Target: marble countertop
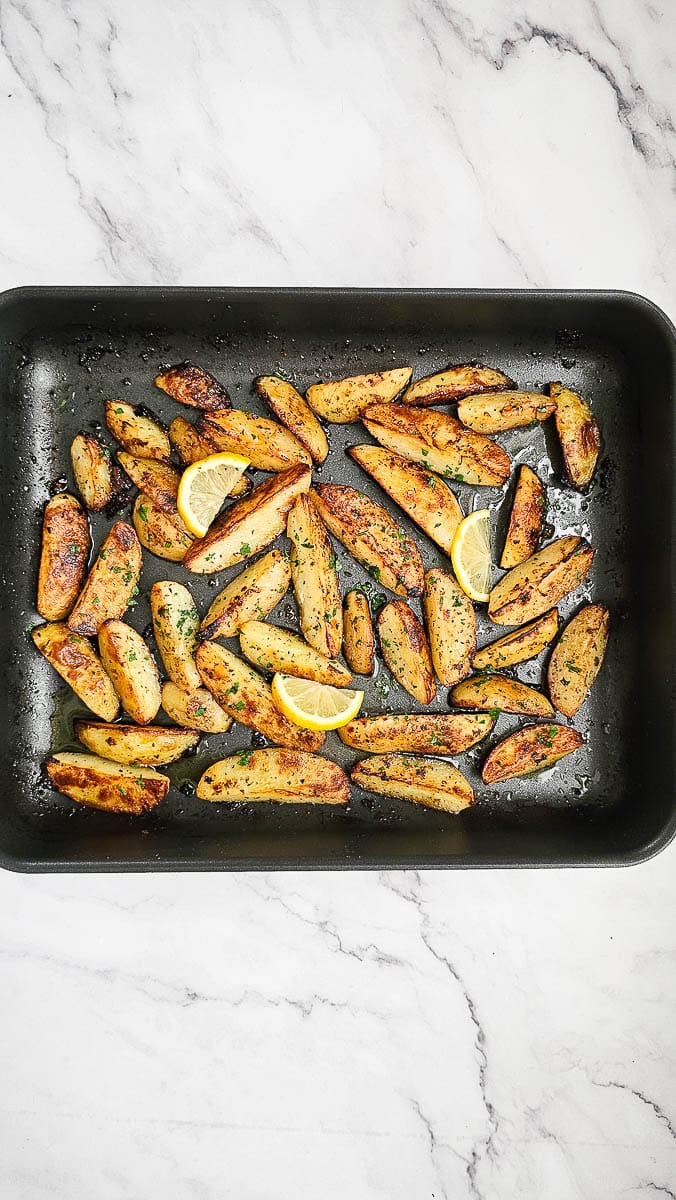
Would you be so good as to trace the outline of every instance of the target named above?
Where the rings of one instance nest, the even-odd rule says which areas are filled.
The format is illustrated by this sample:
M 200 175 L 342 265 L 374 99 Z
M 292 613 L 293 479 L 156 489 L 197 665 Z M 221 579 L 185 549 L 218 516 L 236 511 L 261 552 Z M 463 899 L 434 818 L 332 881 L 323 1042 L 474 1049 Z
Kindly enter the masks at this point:
M 0 1194 L 4 1200 L 219 1200 L 223 1197 L 422 1200 L 676 1197 L 676 1036 L 674 1032 L 676 847 L 644 866 L 616 871 L 25 877 L 0 874 L 1 1029 Z M 6 0 L 0 22 L 3 171 L 0 283 L 145 283 L 620 287 L 640 291 L 676 316 L 674 13 L 661 0 L 524 0 L 511 6 L 490 0 L 375 0 L 371 3 L 253 0 L 203 4 Z

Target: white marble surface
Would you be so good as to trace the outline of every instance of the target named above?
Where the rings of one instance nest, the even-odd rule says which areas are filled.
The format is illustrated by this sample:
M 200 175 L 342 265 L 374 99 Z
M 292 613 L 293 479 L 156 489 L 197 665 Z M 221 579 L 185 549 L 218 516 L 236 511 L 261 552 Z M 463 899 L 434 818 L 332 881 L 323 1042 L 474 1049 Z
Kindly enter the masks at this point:
M 295 1198 L 599 1200 L 676 1196 L 675 847 L 645 866 L 616 872 L 453 873 L 358 875 L 0 878 L 0 1195 L 3 1200 L 197 1200 Z M 0 213 L 0 286 L 37 282 L 607 286 L 643 291 L 674 315 L 675 9 L 663 0 L 516 1 L 374 0 L 370 3 L 255 0 L 172 2 L 6 0 L 0 12 L 3 195 Z

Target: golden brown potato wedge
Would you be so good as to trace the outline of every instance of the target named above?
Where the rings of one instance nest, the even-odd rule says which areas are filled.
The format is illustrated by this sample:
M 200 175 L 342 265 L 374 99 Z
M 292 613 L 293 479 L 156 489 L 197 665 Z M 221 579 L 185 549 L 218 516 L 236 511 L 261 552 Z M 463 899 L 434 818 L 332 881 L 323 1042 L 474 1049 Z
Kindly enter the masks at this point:
M 548 687 L 553 704 L 564 715 L 570 717 L 575 715 L 587 697 L 603 663 L 608 642 L 610 614 L 605 607 L 595 604 L 585 606 L 574 615 L 564 629 L 551 657 L 548 668 Z
M 554 608 L 544 615 L 483 647 L 474 656 L 472 665 L 475 670 L 499 670 L 528 660 L 538 655 L 556 637 L 558 630 L 558 610 Z
M 429 647 L 423 626 L 409 606 L 402 600 L 389 601 L 381 610 L 377 620 L 379 639 L 384 660 L 390 672 L 405 690 L 422 704 L 429 704 L 437 693 Z
M 364 566 L 375 580 L 400 596 L 416 596 L 422 593 L 424 571 L 419 549 L 402 528 L 397 525 L 384 507 L 364 494 L 349 486 L 319 484 L 311 494 L 320 516 L 331 533 L 341 542 L 354 558 Z
M 318 755 L 296 750 L 270 748 L 258 750 L 243 750 L 209 766 L 200 779 L 197 789 L 198 798 L 211 801 L 232 802 L 272 801 L 284 803 L 347 804 L 350 798 L 349 780 L 337 764 Z
M 170 464 L 153 459 L 136 457 L 122 450 L 118 455 L 118 460 L 126 473 L 141 492 L 147 494 L 161 510 L 173 515 L 177 513 L 176 501 L 181 474 Z
M 173 399 L 182 404 L 208 411 L 217 409 L 230 407 L 230 398 L 226 389 L 211 374 L 201 367 L 186 362 L 172 367 L 155 377 L 155 385 L 165 392 Z
M 323 463 L 328 455 L 329 447 L 326 435 L 313 411 L 293 385 L 277 376 L 264 376 L 257 379 L 255 385 L 258 393 L 278 419 L 302 443 L 315 463 Z
M 337 731 L 344 744 L 361 751 L 373 753 L 385 753 L 389 751 L 413 752 L 436 755 L 457 754 L 475 745 L 490 732 L 495 722 L 488 713 L 413 713 L 409 714 L 388 714 L 356 718 Z
M 140 543 L 133 527 L 123 520 L 116 520 L 108 533 L 90 570 L 81 592 L 68 618 L 68 628 L 73 632 L 88 636 L 96 634 L 103 623 L 108 619 L 121 617 L 138 591 L 138 584 L 142 563 L 142 553 Z
M 546 487 L 528 465 L 522 465 L 519 471 L 505 544 L 499 566 L 505 569 L 516 566 L 535 553 L 542 537 L 546 504 Z
M 408 801 L 430 808 L 457 814 L 474 801 L 473 789 L 458 769 L 448 762 L 415 757 L 400 753 L 388 753 L 358 762 L 350 772 L 352 781 L 368 791 L 387 796 Z
M 149 496 L 141 492 L 136 498 L 133 511 L 133 522 L 141 544 L 157 557 L 169 561 L 181 562 L 194 540 L 178 513 L 163 512 Z
M 202 621 L 200 629 L 200 640 L 234 636 L 242 624 L 250 620 L 262 620 L 270 614 L 286 593 L 291 580 L 291 570 L 288 560 L 282 552 L 276 549 L 269 552 L 248 566 L 227 585 L 216 597 Z
M 509 735 L 494 747 L 483 763 L 482 778 L 485 784 L 493 784 L 506 779 L 528 775 L 551 766 L 560 759 L 578 749 L 583 743 L 583 737 L 574 729 L 554 723 L 544 723 L 526 726 Z
M 68 615 L 74 604 L 83 584 L 91 542 L 87 517 L 78 500 L 68 493 L 59 493 L 46 503 L 43 516 L 41 553 L 38 580 L 36 607 L 41 616 L 49 621 L 60 621 Z
M 454 532 L 463 517 L 462 509 L 453 492 L 441 481 L 435 473 L 408 460 L 398 454 L 379 446 L 361 445 L 348 448 L 348 452 L 359 464 L 433 541 L 449 554 Z
M 194 425 L 183 417 L 179 416 L 172 421 L 169 427 L 169 440 L 184 465 L 189 465 L 196 461 L 202 460 L 218 452 L 217 446 L 210 441 L 205 431 L 199 432 Z M 229 494 L 232 498 L 248 495 L 253 486 L 251 478 L 244 473 L 234 484 Z
M 343 609 L 343 652 L 350 669 L 357 674 L 372 675 L 375 665 L 375 638 L 368 600 L 364 592 L 355 589 L 346 594 Z
M 75 482 L 86 506 L 91 511 L 101 511 L 112 503 L 120 489 L 120 478 L 108 448 L 102 446 L 93 435 L 80 433 L 74 439 L 71 445 L 71 461 Z
M 390 370 L 319 383 L 309 387 L 306 394 L 307 403 L 320 416 L 331 423 L 348 423 L 358 421 L 366 408 L 374 404 L 386 404 L 392 402 L 411 378 L 412 370 L 409 366 Z
M 501 371 L 475 363 L 469 363 L 449 367 L 445 370 L 414 382 L 408 388 L 402 399 L 403 404 L 416 406 L 445 404 L 457 400 L 466 395 L 499 391 L 515 387 L 513 381 Z
M 88 708 L 104 720 L 111 721 L 117 716 L 119 709 L 118 699 L 111 681 L 90 642 L 85 638 L 69 630 L 66 624 L 54 622 L 33 628 L 31 635 L 36 647 Z
M 273 472 L 284 471 L 297 464 L 311 464 L 312 459 L 302 443 L 287 429 L 275 421 L 240 410 L 221 410 L 204 415 L 199 421 L 199 428 L 214 445 L 217 451 L 237 453 L 247 458 L 253 468 Z
M 469 675 L 473 656 L 476 650 L 476 619 L 473 604 L 459 586 L 453 576 L 439 568 L 434 568 L 426 572 L 423 600 L 423 611 L 428 633 L 432 660 L 437 677 L 444 686 L 451 686 Z
M 140 634 L 125 622 L 113 619 L 105 622 L 99 630 L 99 648 L 103 665 L 126 712 L 140 725 L 145 725 L 154 719 L 160 706 L 161 696 L 159 676 L 156 665 L 149 650 Z
M 115 400 L 106 400 L 104 406 L 106 423 L 110 432 L 129 454 L 137 458 L 147 458 L 170 462 L 171 447 L 166 431 L 154 415 L 142 406 L 135 407 L 123 401 Z
M 297 497 L 288 517 L 287 534 L 291 541 L 290 563 L 292 580 L 298 606 L 301 631 L 309 644 L 322 655 L 332 658 L 340 653 L 342 641 L 342 612 L 335 557 L 330 540 L 318 513 L 309 496 L 304 494 Z
M 291 749 L 317 751 L 323 744 L 325 736 L 323 732 L 303 729 L 289 721 L 275 706 L 270 686 L 265 679 L 234 654 L 218 643 L 206 642 L 199 646 L 196 655 L 196 663 L 204 684 L 217 702 L 233 719 L 255 730 L 273 742 Z
M 515 679 L 495 673 L 471 677 L 454 686 L 449 697 L 450 703 L 457 707 L 484 710 L 497 717 L 502 712 L 544 717 L 554 716 L 554 709 L 547 697 L 535 689 Z
M 94 754 L 118 763 L 149 766 L 161 766 L 175 761 L 198 744 L 200 731 L 182 728 L 158 726 L 139 727 L 135 725 L 80 720 L 75 722 L 75 731 L 80 741 Z
M 170 681 L 162 684 L 162 706 L 167 715 L 181 727 L 212 734 L 227 732 L 233 721 L 228 715 L 216 702 L 208 690 L 203 687 L 187 691 Z
M 574 488 L 583 492 L 588 488 L 596 468 L 601 446 L 601 438 L 598 423 L 589 405 L 578 393 L 566 388 L 560 383 L 550 383 L 548 392 L 556 403 L 555 422 L 562 449 L 565 469 L 569 481 Z
M 235 502 L 214 521 L 204 538 L 196 539 L 184 559 L 184 565 L 191 572 L 201 574 L 213 573 L 230 567 L 257 553 L 275 539 L 286 527 L 288 514 L 296 497 L 310 488 L 311 469 L 301 463 L 259 484 L 249 496 Z
M 149 769 L 137 766 L 133 767 L 90 754 L 64 752 L 52 756 L 45 765 L 48 777 L 56 789 L 78 803 L 111 812 L 138 815 L 150 810 L 160 803 L 166 796 L 170 783 L 169 777 Z
M 462 424 L 477 432 L 489 434 L 520 427 L 543 421 L 552 415 L 556 407 L 555 401 L 541 393 L 522 391 L 507 390 L 492 394 L 480 394 L 470 395 L 461 399 L 458 404 L 457 415 Z
M 341 663 L 329 659 L 315 649 L 295 633 L 263 621 L 251 620 L 242 625 L 239 631 L 241 653 L 254 665 L 262 670 L 282 673 L 309 679 L 339 687 L 349 687 L 352 680 L 351 674 Z
M 493 622 L 503 625 L 521 625 L 539 616 L 577 588 L 587 575 L 594 557 L 594 550 L 583 538 L 570 535 L 556 540 L 537 552 L 524 562 L 508 571 L 491 592 L 487 614 Z
M 362 420 L 369 433 L 384 447 L 449 479 L 480 486 L 500 486 L 509 476 L 512 460 L 503 448 L 483 435 L 465 429 L 457 419 L 443 413 L 401 405 L 377 405 L 366 409 Z
M 190 592 L 184 585 L 171 581 L 159 581 L 153 584 L 150 593 L 150 604 L 155 640 L 166 672 L 170 680 L 187 690 L 201 686 L 201 678 L 195 664 L 194 656 L 197 645 L 197 635 L 200 624 L 198 612 Z

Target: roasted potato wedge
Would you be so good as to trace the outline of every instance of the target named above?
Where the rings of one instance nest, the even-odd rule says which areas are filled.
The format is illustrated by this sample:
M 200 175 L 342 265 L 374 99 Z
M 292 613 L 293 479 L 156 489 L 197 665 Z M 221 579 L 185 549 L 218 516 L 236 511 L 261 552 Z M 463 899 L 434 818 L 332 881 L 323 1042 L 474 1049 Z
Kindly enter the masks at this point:
M 485 436 L 466 429 L 457 419 L 446 414 L 402 405 L 377 405 L 366 409 L 362 419 L 367 430 L 382 446 L 449 479 L 480 486 L 500 486 L 509 476 L 512 462 L 505 450 Z
M 126 712 L 140 725 L 145 725 L 154 719 L 160 706 L 161 698 L 160 682 L 157 668 L 149 649 L 140 634 L 125 622 L 113 619 L 105 622 L 99 630 L 99 648 L 103 665 Z
M 524 426 L 546 420 L 555 411 L 556 403 L 551 398 L 539 393 L 524 391 L 507 390 L 491 394 L 473 394 L 459 400 L 457 411 L 459 421 L 468 428 L 484 434 L 489 434 Z
M 196 461 L 202 460 L 218 452 L 217 446 L 210 441 L 205 431 L 199 432 L 194 425 L 183 417 L 179 416 L 172 421 L 169 427 L 169 440 L 184 465 L 189 465 Z M 233 498 L 246 495 L 252 490 L 253 484 L 249 476 L 243 474 L 234 484 L 229 496 Z
M 181 727 L 210 734 L 227 732 L 231 726 L 232 720 L 228 715 L 216 702 L 208 690 L 203 687 L 187 691 L 170 681 L 163 683 L 161 691 L 163 708 L 167 715 Z
M 217 643 L 206 642 L 197 647 L 196 663 L 204 684 L 217 702 L 233 719 L 255 730 L 273 742 L 291 749 L 317 751 L 323 744 L 325 737 L 323 732 L 303 729 L 289 721 L 275 706 L 270 686 L 265 679 L 229 650 Z
M 352 781 L 368 791 L 387 796 L 412 802 L 428 808 L 457 813 L 468 807 L 474 800 L 473 789 L 458 769 L 448 762 L 415 757 L 400 753 L 388 753 L 357 762 L 350 772 Z
M 70 451 L 73 474 L 77 488 L 87 508 L 91 511 L 100 511 L 110 506 L 120 489 L 120 477 L 111 456 L 110 449 L 102 446 L 92 434 L 80 433 L 73 440 Z
M 416 381 L 409 386 L 402 399 L 403 404 L 415 406 L 447 404 L 467 395 L 505 390 L 515 386 L 512 380 L 499 370 L 476 363 L 469 363 L 449 367 L 443 371 Z
M 80 741 L 91 751 L 101 757 L 120 763 L 150 766 L 161 766 L 175 761 L 197 745 L 200 735 L 199 731 L 182 728 L 170 728 L 162 726 L 141 726 L 80 720 L 75 722 L 75 731 Z
M 170 464 L 153 459 L 136 457 L 122 450 L 118 455 L 118 460 L 126 473 L 141 492 L 147 494 L 162 511 L 173 515 L 177 513 L 176 501 L 181 474 Z
M 419 550 L 402 528 L 398 527 L 384 507 L 364 494 L 349 486 L 320 484 L 311 494 L 320 516 L 329 530 L 378 582 L 399 595 L 417 596 L 422 593 L 424 570 Z
M 198 612 L 190 592 L 184 585 L 171 581 L 159 581 L 153 584 L 150 593 L 150 604 L 155 640 L 166 672 L 170 680 L 187 690 L 201 686 L 201 678 L 195 664 L 194 656 L 197 646 L 197 635 L 200 624 Z
M 542 537 L 546 504 L 546 487 L 528 465 L 521 465 L 519 472 L 510 517 L 509 525 L 500 564 L 503 569 L 511 568 L 523 562 L 536 551 Z
M 56 789 L 78 803 L 110 812 L 139 815 L 157 806 L 166 796 L 170 783 L 169 777 L 139 766 L 132 767 L 90 754 L 66 752 L 52 755 L 46 764 L 47 775 Z
M 84 580 L 91 542 L 87 517 L 78 500 L 68 493 L 59 493 L 46 503 L 43 516 L 41 553 L 39 569 L 36 607 L 41 616 L 49 621 L 60 621 L 68 615 L 76 600 Z
M 485 784 L 493 784 L 503 780 L 526 775 L 545 769 L 583 745 L 583 737 L 574 729 L 554 723 L 543 723 L 526 726 L 509 735 L 491 750 L 484 762 L 482 770 L 482 778 Z
M 528 660 L 538 655 L 556 637 L 558 630 L 558 610 L 554 608 L 544 615 L 483 647 L 474 656 L 472 665 L 475 670 L 499 670 Z
M 387 603 L 380 611 L 377 621 L 379 639 L 384 660 L 390 672 L 406 691 L 422 704 L 429 704 L 437 694 L 429 645 L 422 624 L 407 604 L 401 600 L 394 600 Z
M 453 687 L 449 697 L 450 703 L 457 707 L 484 710 L 497 717 L 500 711 L 514 714 L 544 717 L 554 716 L 554 709 L 547 697 L 535 689 L 517 680 L 503 675 L 491 673 L 487 675 L 479 675 L 463 681 Z
M 459 586 L 453 576 L 439 568 L 434 568 L 426 572 L 423 599 L 423 611 L 427 628 L 433 666 L 439 680 L 444 686 L 452 686 L 470 674 L 472 660 L 476 650 L 476 619 L 473 604 Z
M 412 372 L 410 366 L 320 383 L 309 387 L 306 394 L 307 403 L 319 416 L 332 423 L 348 423 L 358 421 L 366 408 L 374 404 L 386 404 L 393 401 L 410 380 Z
M 298 635 L 290 631 L 263 621 L 251 620 L 242 625 L 239 630 L 240 646 L 243 655 L 255 666 L 262 670 L 283 673 L 339 687 L 348 687 L 352 680 L 350 672 L 339 662 L 330 660 L 311 646 Z
M 338 730 L 339 737 L 344 744 L 358 750 L 373 753 L 385 753 L 391 751 L 415 752 L 434 755 L 447 755 L 460 753 L 475 745 L 490 732 L 495 722 L 487 713 L 413 713 L 409 714 L 387 714 L 356 718 Z
M 453 492 L 431 471 L 414 463 L 391 451 L 379 446 L 361 445 L 349 448 L 348 452 L 359 464 L 427 535 L 449 555 L 454 532 L 463 517 L 462 509 Z
M 205 536 L 195 540 L 184 559 L 184 566 L 193 573 L 208 574 L 228 568 L 255 554 L 266 546 L 285 530 L 289 512 L 296 497 L 310 488 L 311 469 L 301 463 L 272 477 L 256 487 L 249 496 L 235 502 L 214 522 Z
M 69 630 L 66 624 L 54 622 L 33 628 L 31 635 L 35 646 L 50 664 L 72 689 L 83 703 L 98 716 L 107 721 L 111 721 L 117 716 L 119 709 L 118 699 L 112 683 L 90 642 L 85 638 Z
M 277 549 L 269 552 L 248 566 L 217 595 L 201 623 L 199 640 L 234 636 L 242 625 L 249 620 L 264 620 L 281 600 L 288 589 L 291 579 L 289 560 Z
M 375 636 L 367 596 L 362 592 L 355 589 L 346 594 L 343 607 L 343 652 L 350 669 L 357 674 L 372 675 L 375 665 Z
M 90 570 L 81 592 L 68 618 L 68 628 L 73 632 L 88 636 L 95 635 L 106 620 L 121 617 L 138 591 L 138 584 L 142 563 L 142 553 L 140 543 L 133 527 L 123 520 L 116 520 L 108 533 Z
M 211 801 L 226 802 L 274 801 L 284 803 L 347 804 L 350 798 L 349 780 L 337 764 L 318 755 L 296 750 L 269 748 L 259 750 L 241 751 L 215 763 L 206 769 L 197 786 L 197 798 Z
M 585 606 L 574 615 L 565 627 L 550 659 L 548 670 L 548 687 L 553 704 L 564 716 L 571 717 L 575 715 L 587 697 L 603 663 L 608 642 L 610 614 L 605 607 L 595 604 Z
M 199 421 L 199 428 L 214 445 L 217 451 L 237 453 L 246 457 L 253 468 L 273 472 L 285 471 L 297 464 L 311 464 L 312 459 L 302 443 L 287 429 L 275 421 L 240 410 L 220 410 L 206 415 Z
M 186 362 L 172 367 L 155 377 L 154 381 L 156 386 L 165 392 L 174 400 L 185 405 L 207 411 L 230 407 L 230 398 L 226 389 L 211 374 L 201 367 Z
M 149 496 L 141 492 L 137 497 L 134 506 L 132 519 L 141 544 L 157 557 L 168 561 L 181 562 L 184 558 L 194 539 L 177 512 L 173 513 L 163 512 Z
M 309 453 L 313 461 L 319 464 L 325 461 L 329 450 L 328 442 L 323 429 L 312 410 L 293 385 L 277 376 L 264 376 L 258 378 L 255 383 L 257 392 L 277 418 L 301 443 Z
M 104 406 L 106 425 L 113 436 L 131 456 L 143 459 L 148 458 L 170 462 L 171 447 L 167 433 L 157 418 L 148 410 L 141 406 L 135 407 L 123 401 L 117 400 L 106 400 Z
M 297 497 L 288 517 L 287 534 L 291 541 L 290 563 L 292 580 L 298 606 L 301 631 L 309 644 L 322 655 L 332 658 L 340 653 L 342 641 L 342 612 L 335 557 L 330 540 L 318 513 L 309 496 L 304 494 Z
M 531 621 L 558 603 L 584 580 L 592 564 L 595 550 L 582 538 L 571 535 L 557 539 L 508 572 L 491 591 L 487 614 L 493 622 L 503 625 L 520 625 Z
M 549 394 L 556 403 L 555 420 L 557 431 L 561 445 L 567 478 L 573 487 L 584 492 L 591 482 L 597 463 L 601 446 L 601 438 L 598 424 L 589 404 L 577 393 L 559 383 L 549 383 Z

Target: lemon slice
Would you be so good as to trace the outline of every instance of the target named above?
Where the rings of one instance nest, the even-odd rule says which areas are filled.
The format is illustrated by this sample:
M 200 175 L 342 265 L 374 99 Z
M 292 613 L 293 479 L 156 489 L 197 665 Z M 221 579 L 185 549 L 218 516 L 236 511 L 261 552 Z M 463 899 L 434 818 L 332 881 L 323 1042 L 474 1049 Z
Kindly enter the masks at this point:
M 477 510 L 463 519 L 456 528 L 451 545 L 451 560 L 460 587 L 473 600 L 479 602 L 488 602 L 492 586 L 492 565 L 490 539 L 490 510 Z
M 273 678 L 271 687 L 274 701 L 283 714 L 296 725 L 313 730 L 331 730 L 344 726 L 357 715 L 361 707 L 364 695 L 363 691 L 339 688 L 310 680 L 277 673 Z
M 177 505 L 180 516 L 191 533 L 197 537 L 204 536 L 222 504 L 249 464 L 249 459 L 233 453 L 216 453 L 193 463 L 182 473 L 177 496 Z

